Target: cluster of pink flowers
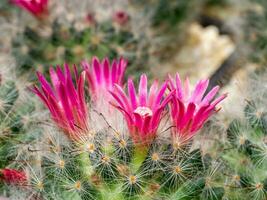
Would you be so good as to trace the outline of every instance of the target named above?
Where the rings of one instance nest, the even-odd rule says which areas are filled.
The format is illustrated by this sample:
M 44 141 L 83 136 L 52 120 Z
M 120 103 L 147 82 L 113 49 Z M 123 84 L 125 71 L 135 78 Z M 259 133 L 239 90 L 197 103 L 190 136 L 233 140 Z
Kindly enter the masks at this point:
M 165 92 L 167 88 L 167 81 L 159 88 L 157 79 L 154 81 L 148 92 L 147 89 L 147 79 L 146 75 L 141 75 L 137 96 L 135 89 L 132 78 L 128 79 L 128 98 L 125 94 L 122 87 L 118 85 L 115 85 L 113 91 L 110 92 L 116 101 L 113 105 L 122 112 L 127 122 L 128 127 L 132 137 L 135 142 L 149 143 L 156 135 L 159 124 L 160 124 L 162 113 L 167 104 L 171 98 L 171 93 L 163 99 Z
M 82 62 L 83 69 L 85 70 L 88 83 L 89 91 L 91 95 L 92 101 L 95 102 L 99 101 L 104 98 L 108 101 L 110 100 L 110 95 L 108 91 L 112 90 L 114 85 L 114 84 L 123 85 L 123 79 L 125 74 L 125 70 L 127 65 L 127 61 L 122 58 L 118 60 L 113 60 L 111 64 L 107 58 L 100 62 L 98 58 L 97 57 L 93 57 L 91 64 L 85 61 Z
M 219 86 L 214 87 L 210 92 L 205 95 L 207 89 L 209 84 L 209 80 L 201 80 L 196 84 L 195 88 L 192 93 L 190 93 L 189 84 L 189 79 L 187 78 L 184 84 L 184 88 L 182 85 L 182 82 L 180 78 L 178 73 L 176 73 L 175 80 L 169 75 L 169 87 L 171 91 L 175 91 L 175 94 L 170 103 L 170 113 L 173 126 L 172 133 L 174 138 L 179 140 L 181 143 L 186 142 L 192 138 L 199 129 L 201 129 L 204 124 L 207 120 L 213 113 L 219 111 L 214 107 L 219 103 L 228 95 L 224 94 L 215 99 L 214 98 L 219 90 Z
M 83 134 L 89 130 L 88 123 L 88 111 L 87 106 L 85 100 L 84 83 L 85 75 L 85 71 L 79 75 L 78 74 L 76 67 L 74 67 L 75 74 L 75 78 L 76 87 L 75 87 L 69 66 L 65 63 L 63 72 L 59 66 L 57 66 L 56 71 L 52 68 L 50 68 L 50 76 L 53 87 L 52 87 L 41 73 L 37 72 L 38 79 L 41 85 L 41 89 L 35 86 L 31 89 L 42 101 L 50 111 L 52 118 L 57 124 L 61 128 L 63 129 L 67 136 L 73 139 L 79 139 L 81 136 Z
M 65 68 L 64 72 L 57 66 L 56 73 L 52 67 L 50 70 L 50 75 L 54 90 L 46 80 L 43 75 L 37 73 L 41 86 L 41 90 L 36 86 L 32 89 L 34 93 L 38 95 L 50 111 L 53 119 L 66 133 L 71 138 L 77 138 L 77 133 L 81 133 L 86 134 L 90 128 L 88 122 L 88 108 L 85 102 L 84 85 L 84 76 L 86 75 L 88 82 L 89 93 L 92 101 L 97 102 L 102 98 L 109 102 L 118 110 L 122 113 L 126 121 L 129 132 L 134 142 L 149 145 L 158 134 L 158 129 L 163 117 L 170 112 L 172 131 L 172 137 L 184 143 L 191 139 L 213 113 L 217 112 L 216 107 L 226 96 L 226 93 L 214 99 L 219 89 L 218 85 L 205 95 L 209 82 L 208 80 L 202 80 L 197 83 L 194 90 L 190 94 L 189 85 L 189 81 L 187 78 L 183 87 L 178 73 L 174 79 L 170 76 L 161 86 L 155 79 L 148 92 L 147 84 L 148 80 L 146 75 L 141 75 L 137 93 L 132 78 L 128 79 L 127 86 L 128 92 L 126 93 L 123 88 L 123 83 L 126 66 L 126 62 L 122 57 L 119 61 L 114 60 L 111 65 L 107 58 L 101 62 L 95 56 L 90 64 L 86 62 L 82 62 L 83 72 L 79 75 L 75 66 L 74 69 L 77 88 L 74 85 L 69 67 L 65 64 Z
M 15 5 L 29 12 L 34 16 L 38 18 L 42 18 L 48 14 L 48 0 L 11 0 L 10 2 Z

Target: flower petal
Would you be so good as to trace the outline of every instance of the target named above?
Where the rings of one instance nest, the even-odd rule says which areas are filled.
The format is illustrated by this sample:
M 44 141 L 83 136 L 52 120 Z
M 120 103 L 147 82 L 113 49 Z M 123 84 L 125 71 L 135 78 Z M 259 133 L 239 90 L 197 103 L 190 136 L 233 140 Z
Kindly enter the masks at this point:
M 128 92 L 131 103 L 132 110 L 135 110 L 137 107 L 137 102 L 136 93 L 134 85 L 133 80 L 129 78 L 128 81 Z
M 96 78 L 96 80 L 100 85 L 101 81 L 101 70 L 100 63 L 97 57 L 93 57 L 92 62 L 93 67 L 94 71 L 94 74 Z
M 141 75 L 139 86 L 139 91 L 138 89 L 139 97 L 139 105 L 142 106 L 146 106 L 147 98 L 147 76 L 143 74 L 144 75 Z
M 148 103 L 148 107 L 152 107 L 153 104 L 155 100 L 158 89 L 158 80 L 155 80 L 151 86 L 149 92 Z

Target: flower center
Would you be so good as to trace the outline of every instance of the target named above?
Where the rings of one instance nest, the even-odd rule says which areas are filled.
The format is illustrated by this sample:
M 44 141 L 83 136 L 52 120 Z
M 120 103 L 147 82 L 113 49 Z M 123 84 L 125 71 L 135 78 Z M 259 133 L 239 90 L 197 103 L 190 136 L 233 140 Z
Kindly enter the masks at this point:
M 74 183 L 74 185 L 75 189 L 80 190 L 81 190 L 81 185 L 82 187 L 81 181 L 78 180 L 78 181 Z
M 240 176 L 238 175 L 234 175 L 233 178 L 235 181 L 240 181 Z
M 182 170 L 180 166 L 175 166 L 174 169 L 173 169 L 175 174 L 179 174 L 183 171 Z
M 129 178 L 129 183 L 132 185 L 136 183 L 137 181 L 137 177 L 133 175 L 130 175 Z
M 109 164 L 110 160 L 111 159 L 107 156 L 103 156 L 102 159 L 102 163 L 105 164 Z
M 37 187 L 37 189 L 42 190 L 44 186 L 43 184 L 44 183 L 39 181 L 36 185 Z
M 150 108 L 146 107 L 137 107 L 134 111 L 134 113 L 138 114 L 142 117 L 152 116 L 153 114 L 152 110 Z
M 159 161 L 160 159 L 159 154 L 157 153 L 153 153 L 151 158 L 152 158 L 153 161 Z
M 58 162 L 60 168 L 63 169 L 65 165 L 65 161 L 63 160 L 59 160 L 59 164 Z
M 88 152 L 93 153 L 95 149 L 95 148 L 94 144 L 90 143 L 88 144 L 87 144 L 86 148 Z
M 257 183 L 255 186 L 256 189 L 261 190 L 263 189 L 263 184 L 261 183 Z
M 246 138 L 244 136 L 240 136 L 239 140 L 239 144 L 242 145 L 244 145 L 246 141 Z

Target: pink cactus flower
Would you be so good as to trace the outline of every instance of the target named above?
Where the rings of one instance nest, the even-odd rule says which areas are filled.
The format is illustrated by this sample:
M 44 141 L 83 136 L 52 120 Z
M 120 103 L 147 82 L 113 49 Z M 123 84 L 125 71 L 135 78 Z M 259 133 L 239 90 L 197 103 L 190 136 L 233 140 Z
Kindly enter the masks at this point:
M 126 24 L 127 24 L 127 23 L 129 20 L 129 16 L 126 12 L 121 10 L 122 11 L 118 11 L 113 14 L 113 21 L 118 24 L 122 26 Z
M 94 57 L 91 63 L 86 62 L 82 62 L 83 67 L 86 71 L 87 79 L 89 83 L 89 89 L 92 99 L 93 102 L 98 102 L 104 99 L 107 103 L 111 99 L 111 95 L 110 95 L 109 91 L 113 89 L 114 84 L 116 84 L 122 87 L 126 67 L 127 65 L 127 61 L 122 58 L 118 60 L 113 60 L 111 65 L 111 63 L 106 57 L 101 63 L 97 57 Z
M 196 85 L 194 90 L 190 96 L 189 83 L 188 77 L 185 82 L 183 88 L 181 80 L 178 73 L 177 73 L 175 77 L 175 82 L 170 75 L 169 80 L 170 91 L 174 90 L 175 92 L 174 98 L 172 99 L 170 108 L 170 112 L 173 126 L 174 126 L 172 133 L 174 138 L 178 140 L 180 144 L 188 142 L 204 124 L 210 116 L 220 109 L 216 109 L 216 105 L 220 103 L 228 95 L 224 94 L 214 100 L 213 100 L 219 89 L 219 86 L 214 87 L 210 92 L 205 95 L 205 93 L 209 84 L 209 80 L 200 80 Z
M 8 184 L 19 185 L 26 185 L 27 183 L 27 179 L 28 181 L 26 173 L 23 171 L 17 171 L 19 170 L 4 168 L 6 169 L 1 169 L 0 171 L 1 175 L 1 179 L 6 183 Z
M 75 140 L 79 140 L 80 137 L 87 132 L 88 128 L 88 115 L 87 106 L 85 100 L 84 87 L 84 83 L 85 71 L 79 76 L 75 66 L 74 68 L 76 83 L 76 87 L 72 80 L 72 76 L 69 68 L 67 64 L 64 65 L 64 73 L 58 65 L 56 70 L 50 67 L 50 75 L 53 87 L 49 84 L 45 78 L 41 73 L 37 72 L 37 74 L 41 87 L 39 88 L 35 86 L 31 89 L 42 101 L 50 111 L 52 118 L 60 128 L 62 128 L 66 134 L 69 138 Z
M 149 93 L 147 90 L 147 75 L 142 75 L 140 79 L 139 87 L 137 96 L 132 78 L 128 80 L 128 96 L 126 95 L 121 86 L 115 84 L 114 91 L 110 92 L 114 98 L 115 102 L 110 102 L 120 111 L 121 111 L 125 118 L 128 126 L 129 131 L 134 142 L 136 143 L 149 145 L 156 136 L 159 125 L 161 121 L 163 112 L 167 104 L 171 99 L 171 93 L 164 99 L 164 94 L 167 87 L 166 81 L 159 89 L 157 80 L 155 80 L 150 88 Z
M 29 12 L 34 16 L 38 18 L 42 18 L 48 14 L 48 0 L 11 0 L 11 3 Z

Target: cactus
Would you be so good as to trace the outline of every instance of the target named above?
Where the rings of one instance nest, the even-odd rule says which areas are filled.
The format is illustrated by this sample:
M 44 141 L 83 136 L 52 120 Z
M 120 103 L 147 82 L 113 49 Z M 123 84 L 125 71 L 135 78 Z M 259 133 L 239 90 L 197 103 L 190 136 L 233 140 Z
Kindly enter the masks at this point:
M 208 86 L 208 80 L 199 81 L 190 97 L 188 88 L 190 81 L 186 80 L 184 87 L 177 73 L 175 80 L 171 77 L 160 86 L 155 80 L 147 92 L 147 78 L 145 74 L 140 77 L 139 88 L 136 93 L 132 78 L 128 79 L 128 93 L 124 92 L 122 81 L 126 64 L 123 59 L 111 62 L 107 59 L 100 61 L 95 56 L 91 63 L 83 63 L 85 66 L 80 74 L 74 66 L 74 78 L 69 66 L 65 64 L 63 71 L 59 66 L 56 70 L 50 68 L 51 80 L 53 87 L 49 84 L 43 74 L 37 73 L 41 87 L 34 86 L 31 90 L 37 95 L 49 110 L 51 115 L 51 123 L 43 123 L 40 135 L 28 143 L 22 144 L 14 162 L 2 174 L 10 192 L 15 189 L 21 191 L 24 197 L 30 196 L 43 199 L 120 199 L 219 199 L 224 193 L 223 188 L 210 186 L 211 177 L 214 177 L 218 168 L 218 163 L 205 158 L 199 149 L 192 149 L 191 145 L 194 136 L 216 109 L 216 105 L 226 97 L 226 94 L 214 100 L 213 99 L 218 91 L 218 86 L 203 96 Z M 89 82 L 89 97 L 84 89 L 86 78 Z M 106 101 L 101 107 L 99 103 Z
M 266 50 L 265 52 L 267 42 L 266 29 L 266 27 L 265 29 L 267 23 L 266 19 L 267 13 L 266 8 L 267 10 L 267 5 L 266 1 L 258 0 L 254 1 L 250 1 L 251 5 L 247 12 L 246 17 L 246 23 L 244 28 L 246 34 L 245 34 L 250 50 L 250 54 L 249 58 L 254 62 L 262 64 L 262 66 L 266 66 Z
M 120 25 L 119 16 L 113 19 L 114 22 L 110 21 L 99 22 L 93 21 L 93 16 L 91 16 L 90 21 L 81 24 L 82 28 L 77 28 L 77 23 L 73 23 L 70 25 L 66 25 L 56 20 L 52 22 L 52 24 L 45 25 L 45 28 L 41 27 L 26 27 L 22 33 L 17 35 L 13 40 L 13 54 L 17 62 L 18 71 L 19 73 L 28 72 L 33 72 L 37 69 L 46 73 L 51 65 L 55 65 L 59 63 L 67 62 L 71 64 L 77 63 L 84 59 L 91 59 L 93 55 L 103 58 L 106 54 L 112 59 L 120 56 L 124 56 L 132 67 L 130 68 L 129 73 L 138 75 L 142 70 L 146 70 L 146 64 L 149 59 L 149 55 L 148 51 L 149 45 L 143 34 L 141 38 L 131 31 L 130 26 Z M 129 18 L 127 22 L 124 18 L 124 23 L 131 23 Z
M 262 200 L 266 199 L 267 195 L 266 180 L 267 180 L 266 169 L 266 141 L 266 133 L 265 123 L 262 114 L 258 115 L 257 108 L 253 102 L 248 102 L 248 103 L 245 109 L 245 113 L 247 117 L 247 121 L 235 120 L 229 125 L 227 132 L 227 136 L 229 144 L 233 149 L 226 151 L 223 157 L 227 162 L 231 170 L 232 177 L 229 181 L 229 187 L 237 188 L 235 190 L 239 191 L 244 197 L 253 199 L 258 200 Z
M 17 80 L 11 80 L 5 76 L 1 76 L 0 91 L 0 148 L 0 179 L 4 180 L 8 183 L 16 182 L 16 180 L 23 180 L 24 175 L 16 172 L 12 169 L 15 165 L 18 170 L 22 169 L 20 162 L 23 162 L 18 159 L 18 161 L 14 162 L 20 154 L 22 149 L 19 148 L 23 147 L 27 149 L 26 144 L 35 139 L 40 131 L 40 127 L 37 127 L 38 123 L 37 124 L 38 119 L 35 115 L 36 105 L 31 96 L 25 95 L 25 91 L 19 89 Z M 1 194 L 6 194 L 9 192 L 1 180 L 0 187 Z M 20 86 L 22 85 L 20 82 Z
M 8 149 L 9 144 L 10 145 L 9 140 L 6 140 L 6 138 L 9 138 L 12 133 L 13 127 L 12 128 L 13 124 L 12 118 L 13 112 L 12 112 L 16 99 L 17 101 L 18 95 L 18 91 L 16 90 L 15 83 L 10 81 L 8 81 L 0 85 L 0 100 L 1 104 L 0 109 L 0 113 L 1 141 L 1 164 L 0 162 L 1 167 L 5 166 L 8 159 L 6 157 Z
M 233 120 L 229 125 L 226 132 L 226 143 L 224 144 L 224 150 L 221 154 L 227 169 L 225 173 L 225 184 L 228 191 L 228 198 L 231 199 L 235 196 L 242 195 L 242 199 L 246 199 L 265 200 L 267 197 L 267 189 L 266 185 L 267 177 L 267 163 L 266 122 L 267 117 L 266 108 L 266 88 L 262 87 L 262 84 L 266 83 L 266 80 L 260 79 L 260 75 L 256 75 L 257 79 L 249 82 L 252 83 L 249 89 L 252 95 L 246 99 L 246 104 L 244 108 L 243 116 Z M 253 95 L 256 91 L 257 95 Z

